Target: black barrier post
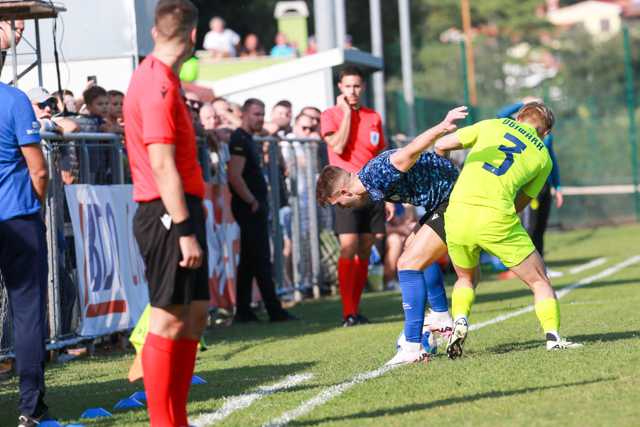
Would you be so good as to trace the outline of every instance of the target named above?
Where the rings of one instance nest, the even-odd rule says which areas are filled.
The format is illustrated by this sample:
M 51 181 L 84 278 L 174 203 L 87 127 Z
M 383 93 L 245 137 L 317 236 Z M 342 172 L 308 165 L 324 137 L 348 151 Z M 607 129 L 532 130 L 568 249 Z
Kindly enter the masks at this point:
M 279 213 L 281 201 L 280 198 L 280 181 L 278 161 L 279 157 L 278 141 L 274 138 L 270 138 L 263 143 L 268 143 L 269 167 L 269 174 L 271 194 L 271 208 L 273 239 L 273 261 L 275 273 L 276 289 L 282 291 L 284 279 L 283 270 L 284 265 L 283 260 L 283 253 L 282 230 L 279 219 Z

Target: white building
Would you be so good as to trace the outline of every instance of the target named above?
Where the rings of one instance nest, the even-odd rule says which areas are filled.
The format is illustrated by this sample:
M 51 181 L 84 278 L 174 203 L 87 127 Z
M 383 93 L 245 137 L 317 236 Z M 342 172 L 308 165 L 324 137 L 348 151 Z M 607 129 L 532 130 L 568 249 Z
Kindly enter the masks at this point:
M 551 23 L 557 26 L 570 27 L 577 25 L 582 25 L 586 31 L 590 34 L 597 40 L 604 41 L 610 38 L 616 34 L 621 30 L 623 9 L 620 5 L 602 1 L 590 0 L 560 8 L 549 10 L 547 17 Z

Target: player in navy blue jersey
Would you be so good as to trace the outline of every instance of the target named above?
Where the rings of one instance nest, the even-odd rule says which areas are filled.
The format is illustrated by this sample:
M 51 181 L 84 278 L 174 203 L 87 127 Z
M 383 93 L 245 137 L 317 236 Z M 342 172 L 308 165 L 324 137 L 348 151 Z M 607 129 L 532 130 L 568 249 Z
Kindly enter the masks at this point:
M 431 306 L 431 329 L 445 332 L 452 324 L 448 309 L 441 273 L 438 266 L 433 263 L 447 252 L 444 230 L 444 215 L 450 194 L 459 173 L 449 160 L 431 152 L 425 152 L 440 137 L 456 129 L 456 121 L 463 119 L 468 115 L 466 107 L 457 107 L 449 112 L 442 122 L 421 134 L 403 148 L 384 152 L 368 162 L 358 173 L 350 173 L 336 166 L 328 166 L 323 169 L 317 184 L 317 198 L 319 203 L 351 207 L 362 206 L 370 200 L 407 203 L 425 208 L 426 213 L 419 222 L 419 226 L 407 238 L 403 252 L 398 262 L 398 274 L 402 295 L 405 317 L 404 338 L 396 355 L 388 364 L 403 364 L 424 360 L 433 343 L 423 339 L 422 331 L 427 298 Z

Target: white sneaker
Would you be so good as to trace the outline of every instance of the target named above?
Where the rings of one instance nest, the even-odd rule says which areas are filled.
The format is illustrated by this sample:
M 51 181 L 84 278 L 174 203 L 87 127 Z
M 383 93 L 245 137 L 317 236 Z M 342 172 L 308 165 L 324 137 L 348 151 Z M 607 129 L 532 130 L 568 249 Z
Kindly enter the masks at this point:
M 431 332 L 435 332 L 444 333 L 453 329 L 453 320 L 448 312 L 435 312 L 430 309 L 425 317 L 424 322 L 423 333 L 426 329 Z
M 385 364 L 387 366 L 397 365 L 401 365 L 420 362 L 424 361 L 428 361 L 429 356 L 422 348 L 420 343 L 412 343 L 404 342 L 403 344 L 394 357 Z
M 463 345 L 467 335 L 468 331 L 468 324 L 466 318 L 461 318 L 455 321 L 453 329 L 447 345 L 447 354 L 450 359 L 455 359 L 461 356 L 463 352 Z
M 547 340 L 546 344 L 546 348 L 548 351 L 557 350 L 570 349 L 574 349 L 583 347 L 583 344 L 569 341 L 559 338 L 556 340 Z

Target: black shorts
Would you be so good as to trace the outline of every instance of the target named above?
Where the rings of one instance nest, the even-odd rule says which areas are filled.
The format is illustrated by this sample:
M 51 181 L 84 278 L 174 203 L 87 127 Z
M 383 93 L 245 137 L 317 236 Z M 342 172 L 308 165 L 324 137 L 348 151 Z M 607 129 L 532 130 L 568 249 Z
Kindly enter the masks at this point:
M 335 211 L 336 214 L 335 229 L 336 234 L 350 234 L 385 233 L 385 205 L 383 201 L 376 202 L 370 201 L 361 208 L 344 208 L 337 205 Z
M 161 219 L 167 212 L 160 199 L 149 202 L 141 202 L 134 217 L 133 229 L 145 266 L 145 274 L 148 282 L 150 303 L 152 307 L 162 308 L 172 305 L 186 305 L 196 300 L 209 300 L 207 248 L 204 211 L 201 199 L 187 194 L 186 199 L 187 206 L 197 239 L 205 254 L 201 267 L 197 269 L 187 269 L 179 266 L 182 256 L 179 244 L 179 237 L 173 225 L 167 230 Z
M 423 225 L 426 225 L 433 229 L 435 232 L 442 240 L 446 245 L 446 239 L 445 228 L 444 215 L 449 203 L 448 199 L 443 202 L 433 211 L 424 215 L 419 221 L 419 225 L 416 227 L 418 228 Z

